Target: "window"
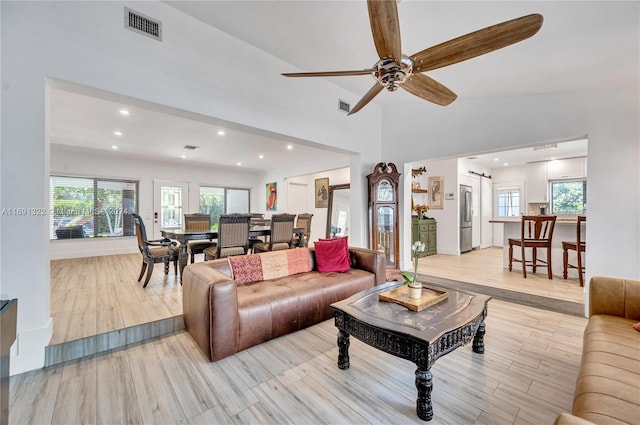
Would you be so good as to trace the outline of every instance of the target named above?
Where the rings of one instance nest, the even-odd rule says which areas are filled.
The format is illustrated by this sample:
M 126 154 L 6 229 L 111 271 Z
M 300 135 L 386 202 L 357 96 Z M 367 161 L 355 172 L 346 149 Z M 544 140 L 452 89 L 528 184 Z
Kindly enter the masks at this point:
M 250 189 L 241 189 L 207 186 L 200 186 L 200 213 L 211 215 L 211 223 L 216 227 L 219 220 L 220 215 L 230 213 L 248 213 L 250 208 Z
M 571 215 L 577 215 L 584 214 L 586 209 L 586 192 L 587 184 L 586 179 L 573 179 L 569 180 L 554 180 L 550 181 L 551 203 L 551 214 L 558 215 L 568 214 Z
M 520 189 L 516 188 L 506 188 L 497 190 L 498 208 L 498 217 L 516 217 L 520 215 Z
M 138 182 L 131 180 L 123 180 L 61 176 L 50 176 L 50 204 L 51 208 L 50 223 L 50 239 L 89 238 L 131 236 L 135 234 L 132 214 L 137 211 Z

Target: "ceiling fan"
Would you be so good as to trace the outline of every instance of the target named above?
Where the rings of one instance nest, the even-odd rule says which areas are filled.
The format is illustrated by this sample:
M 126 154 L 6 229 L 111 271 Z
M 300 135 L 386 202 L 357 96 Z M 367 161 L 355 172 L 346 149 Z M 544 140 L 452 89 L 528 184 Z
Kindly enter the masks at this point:
M 446 106 L 456 99 L 457 95 L 445 86 L 421 73 L 450 65 L 500 49 L 533 36 L 542 27 L 543 17 L 539 14 L 532 14 L 497 24 L 456 38 L 426 49 L 410 56 L 402 55 L 398 14 L 396 0 L 367 0 L 371 28 L 375 46 L 380 60 L 369 69 L 345 71 L 285 73 L 281 75 L 288 77 L 315 77 L 350 76 L 371 74 L 378 81 L 351 110 L 348 115 L 358 112 L 385 88 L 393 92 L 399 87 L 421 98 L 439 105 Z

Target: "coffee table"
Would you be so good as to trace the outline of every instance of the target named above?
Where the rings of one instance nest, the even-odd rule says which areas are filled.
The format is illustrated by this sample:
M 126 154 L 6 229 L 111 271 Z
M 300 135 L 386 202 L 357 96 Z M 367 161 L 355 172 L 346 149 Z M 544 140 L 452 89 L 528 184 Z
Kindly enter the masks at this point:
M 417 416 L 423 420 L 431 420 L 433 416 L 431 394 L 433 387 L 431 367 L 437 359 L 461 346 L 472 342 L 473 351 L 480 354 L 484 353 L 485 318 L 487 314 L 487 305 L 491 297 L 470 292 L 452 290 L 427 283 L 422 286 L 447 291 L 449 296 L 446 300 L 418 312 L 392 302 L 379 301 L 378 295 L 403 285 L 395 280 L 358 293 L 344 300 L 331 305 L 335 315 L 335 326 L 339 329 L 337 341 L 339 350 L 338 365 L 340 369 L 348 369 L 350 365 L 349 355 L 350 335 L 371 346 L 393 355 L 413 362 L 417 365 L 415 384 L 417 388 Z

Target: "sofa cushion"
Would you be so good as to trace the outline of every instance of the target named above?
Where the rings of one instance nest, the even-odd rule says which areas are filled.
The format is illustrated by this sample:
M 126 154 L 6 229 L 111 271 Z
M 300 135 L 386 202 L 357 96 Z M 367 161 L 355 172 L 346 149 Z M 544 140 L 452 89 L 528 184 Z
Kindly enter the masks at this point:
M 316 253 L 316 262 L 318 271 L 323 272 L 343 272 L 349 270 L 351 267 L 351 263 L 348 246 L 348 237 L 342 237 L 344 238 L 324 239 L 317 240 L 314 245 Z
M 626 424 L 637 423 L 637 414 L 640 410 L 640 400 L 638 387 L 640 380 L 640 362 L 638 362 L 638 347 L 640 347 L 640 334 L 632 328 L 636 320 L 603 314 L 591 315 L 585 330 L 581 366 L 574 395 L 573 414 L 596 423 Z

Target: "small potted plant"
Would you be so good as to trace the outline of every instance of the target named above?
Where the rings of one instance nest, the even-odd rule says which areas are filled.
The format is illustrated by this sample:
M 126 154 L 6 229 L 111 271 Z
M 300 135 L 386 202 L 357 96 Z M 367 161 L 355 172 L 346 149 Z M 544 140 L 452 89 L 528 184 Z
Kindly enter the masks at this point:
M 403 276 L 404 280 L 404 284 L 407 284 L 409 289 L 409 298 L 415 299 L 419 299 L 421 297 L 422 283 L 417 281 L 418 257 L 419 253 L 425 251 L 425 245 L 421 241 L 417 241 L 413 243 L 411 248 L 413 253 L 414 261 L 414 272 L 412 273 L 405 271 L 401 271 L 401 275 Z

